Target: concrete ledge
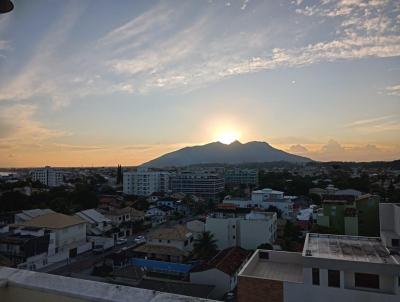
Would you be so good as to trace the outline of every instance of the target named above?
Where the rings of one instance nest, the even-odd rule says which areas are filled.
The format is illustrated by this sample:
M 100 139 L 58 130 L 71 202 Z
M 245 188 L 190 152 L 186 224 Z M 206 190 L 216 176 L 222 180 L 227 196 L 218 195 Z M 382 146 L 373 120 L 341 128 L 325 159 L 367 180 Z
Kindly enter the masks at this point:
M 131 287 L 116 285 L 93 281 L 72 278 L 29 271 L 3 267 L 0 267 L 0 280 L 4 280 L 8 283 L 4 285 L 11 287 L 19 287 L 39 292 L 44 292 L 90 301 L 117 302 L 135 301 L 136 302 L 168 302 L 177 301 L 184 302 L 211 301 L 211 300 L 171 294 Z M 0 294 L 0 301 L 2 300 Z

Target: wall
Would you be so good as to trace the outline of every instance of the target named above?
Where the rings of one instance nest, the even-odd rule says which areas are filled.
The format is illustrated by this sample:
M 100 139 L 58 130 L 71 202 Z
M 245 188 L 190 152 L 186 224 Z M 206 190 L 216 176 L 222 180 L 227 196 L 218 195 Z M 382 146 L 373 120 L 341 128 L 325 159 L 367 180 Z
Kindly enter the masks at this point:
M 240 232 L 240 246 L 245 249 L 254 250 L 260 245 L 264 243 L 273 243 L 274 239 L 274 234 L 276 231 L 276 224 L 273 228 L 273 220 L 272 219 L 268 220 L 239 220 Z M 272 229 L 272 232 L 269 230 Z
M 237 229 L 236 222 L 239 218 L 217 218 L 207 217 L 205 228 L 205 230 L 211 232 L 214 236 L 217 241 L 218 249 L 222 250 L 223 249 L 234 246 L 237 246 Z
M 194 272 L 190 273 L 190 281 L 193 283 L 211 285 L 215 286 L 214 290 L 210 293 L 210 298 L 217 299 L 221 298 L 225 293 L 231 291 L 231 280 L 230 276 L 214 268 L 209 270 L 201 272 Z
M 252 278 L 241 276 L 240 275 L 238 279 L 237 302 L 283 302 L 283 282 L 281 281 L 270 280 L 257 278 Z M 309 301 L 307 296 L 297 296 L 296 302 L 303 301 Z
M 76 302 L 89 301 L 86 300 L 64 296 L 58 294 L 48 293 L 41 291 L 32 290 L 14 286 L 7 286 L 9 287 L 0 288 L 0 300 L 10 302 L 27 302 L 25 301 L 34 302 L 51 302 L 55 301 L 60 302 Z M 29 299 L 26 298 L 29 297 Z

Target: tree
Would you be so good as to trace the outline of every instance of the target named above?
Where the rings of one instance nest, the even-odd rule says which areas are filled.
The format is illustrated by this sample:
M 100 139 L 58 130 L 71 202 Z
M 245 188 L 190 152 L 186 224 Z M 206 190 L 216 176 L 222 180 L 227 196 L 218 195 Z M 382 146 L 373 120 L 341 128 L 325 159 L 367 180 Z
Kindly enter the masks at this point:
M 267 208 L 267 212 L 273 212 L 277 213 L 277 218 L 281 218 L 282 216 L 282 211 L 276 207 L 272 205 L 271 205 Z
M 215 239 L 213 234 L 208 231 L 204 232 L 195 240 L 192 253 L 194 259 L 206 259 L 210 258 L 216 254 L 217 252 L 217 240 Z

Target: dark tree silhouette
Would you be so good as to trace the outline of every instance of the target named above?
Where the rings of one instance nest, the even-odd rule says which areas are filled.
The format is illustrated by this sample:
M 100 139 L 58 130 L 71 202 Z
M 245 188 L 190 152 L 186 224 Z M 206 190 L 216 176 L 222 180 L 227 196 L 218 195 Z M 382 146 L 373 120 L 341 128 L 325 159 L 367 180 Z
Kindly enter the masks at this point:
M 195 240 L 193 250 L 192 252 L 193 258 L 198 259 L 206 259 L 210 258 L 216 254 L 217 250 L 217 240 L 215 239 L 213 234 L 207 231 L 208 232 L 204 232 Z

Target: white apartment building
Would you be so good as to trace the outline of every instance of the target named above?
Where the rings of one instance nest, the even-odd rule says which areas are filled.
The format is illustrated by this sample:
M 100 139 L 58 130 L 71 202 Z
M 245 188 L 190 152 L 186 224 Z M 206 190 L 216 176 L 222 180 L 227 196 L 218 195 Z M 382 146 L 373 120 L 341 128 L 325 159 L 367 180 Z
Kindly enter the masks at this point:
M 152 171 L 146 168 L 138 168 L 137 171 L 125 172 L 123 175 L 123 192 L 128 195 L 149 196 L 155 192 L 169 192 L 169 178 L 170 172 Z
M 236 205 L 241 208 L 254 208 L 267 209 L 271 206 L 275 207 L 282 212 L 282 218 L 291 220 L 295 218 L 295 214 L 293 209 L 294 201 L 293 203 L 294 196 L 285 196 L 283 192 L 265 188 L 266 189 L 252 191 L 251 200 L 239 198 L 234 198 L 228 197 L 223 200 L 223 203 L 227 203 Z
M 217 241 L 218 249 L 225 249 L 231 247 L 238 246 L 245 249 L 252 250 L 256 249 L 260 245 L 266 243 L 272 244 L 277 239 L 277 217 L 276 213 L 268 212 L 253 211 L 243 216 L 238 217 L 234 214 L 228 213 L 213 213 L 206 218 L 205 230 L 211 232 Z
M 238 302 L 266 301 L 281 302 L 295 302 L 300 301 L 317 302 L 321 301 L 330 302 L 360 302 L 371 301 L 391 302 L 400 301 L 400 255 L 391 254 L 380 238 L 342 235 L 329 235 L 308 233 L 305 241 L 304 248 L 302 253 L 262 250 L 257 250 L 239 273 L 238 290 Z
M 30 172 L 31 177 L 33 182 L 34 181 L 38 181 L 47 186 L 51 187 L 55 187 L 59 186 L 63 184 L 63 172 L 59 170 L 54 169 L 48 166 L 47 166 L 41 169 L 35 169 Z

